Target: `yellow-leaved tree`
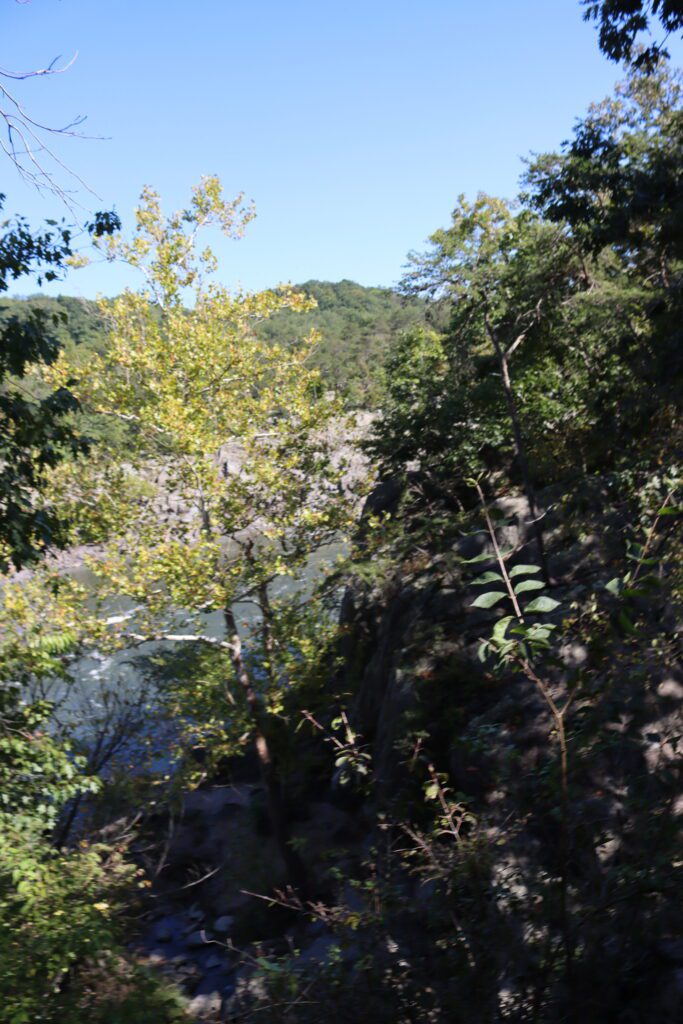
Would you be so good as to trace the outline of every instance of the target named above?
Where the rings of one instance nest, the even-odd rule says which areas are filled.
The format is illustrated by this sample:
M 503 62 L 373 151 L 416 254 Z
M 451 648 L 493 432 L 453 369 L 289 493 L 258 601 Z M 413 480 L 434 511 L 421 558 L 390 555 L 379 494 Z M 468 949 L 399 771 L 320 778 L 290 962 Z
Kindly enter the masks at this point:
M 55 472 L 54 484 L 75 524 L 99 522 L 105 544 L 90 563 L 101 594 L 126 599 L 125 612 L 82 626 L 82 641 L 121 648 L 152 641 L 189 654 L 192 664 L 175 686 L 176 710 L 193 738 L 221 756 L 248 742 L 255 746 L 267 796 L 272 830 L 293 881 L 302 882 L 301 866 L 288 841 L 272 739 L 282 729 L 283 696 L 308 678 L 333 625 L 323 588 L 305 582 L 312 562 L 324 558 L 351 530 L 358 502 L 340 446 L 345 428 L 341 407 L 308 363 L 315 335 L 283 347 L 260 340 L 254 326 L 281 309 L 310 309 L 309 299 L 289 286 L 259 293 L 231 292 L 215 281 L 216 260 L 209 249 L 197 250 L 198 232 L 212 225 L 237 238 L 253 214 L 240 200 L 225 202 L 217 178 L 206 178 L 194 189 L 189 207 L 165 219 L 156 192 L 144 190 L 132 241 L 117 234 L 100 241 L 108 259 L 122 259 L 143 273 L 145 287 L 101 304 L 110 325 L 110 347 L 83 370 L 76 390 L 85 410 L 124 422 L 125 442 L 100 447 L 100 456 Z M 61 365 L 56 374 L 70 375 L 70 367 Z

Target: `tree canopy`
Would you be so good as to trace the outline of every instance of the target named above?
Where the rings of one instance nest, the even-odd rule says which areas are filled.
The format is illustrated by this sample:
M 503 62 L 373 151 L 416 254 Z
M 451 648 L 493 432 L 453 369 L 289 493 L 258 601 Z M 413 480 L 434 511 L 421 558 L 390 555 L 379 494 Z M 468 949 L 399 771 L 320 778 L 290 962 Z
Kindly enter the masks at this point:
M 669 56 L 665 46 L 666 37 L 683 29 L 683 6 L 680 0 L 596 0 L 581 0 L 586 9 L 583 18 L 597 22 L 600 50 L 614 62 L 632 62 L 636 68 L 651 70 L 660 58 Z M 657 32 L 657 20 L 665 34 L 663 41 L 653 43 L 648 46 L 637 46 L 643 32 Z

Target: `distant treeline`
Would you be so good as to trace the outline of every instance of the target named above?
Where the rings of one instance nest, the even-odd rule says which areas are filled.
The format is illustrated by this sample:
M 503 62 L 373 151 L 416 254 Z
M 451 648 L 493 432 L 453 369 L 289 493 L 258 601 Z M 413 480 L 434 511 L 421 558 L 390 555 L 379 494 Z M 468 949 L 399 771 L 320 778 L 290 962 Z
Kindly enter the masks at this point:
M 285 344 L 305 335 L 315 328 L 321 332 L 322 338 L 313 360 L 333 387 L 346 395 L 350 405 L 371 407 L 376 403 L 384 358 L 391 345 L 404 330 L 425 322 L 427 305 L 421 298 L 403 298 L 392 289 L 363 286 L 348 280 L 334 283 L 311 280 L 300 285 L 301 290 L 316 300 L 318 307 L 309 313 L 301 314 L 286 311 L 278 313 L 258 327 L 264 338 Z
M 372 406 L 377 402 L 382 366 L 389 347 L 402 331 L 425 322 L 426 304 L 419 298 L 403 298 L 389 288 L 366 287 L 347 280 L 335 283 L 312 280 L 299 285 L 300 289 L 317 301 L 317 308 L 308 313 L 281 312 L 259 325 L 257 331 L 263 337 L 277 343 L 290 344 L 317 328 L 322 337 L 312 359 L 330 385 L 344 394 L 349 404 L 355 406 Z M 13 316 L 25 322 L 37 311 L 42 311 L 50 320 L 49 330 L 62 345 L 71 359 L 81 363 L 92 352 L 103 352 L 107 346 L 107 324 L 96 302 L 69 296 L 51 297 L 37 295 L 24 298 L 3 299 L 0 303 L 0 328 Z

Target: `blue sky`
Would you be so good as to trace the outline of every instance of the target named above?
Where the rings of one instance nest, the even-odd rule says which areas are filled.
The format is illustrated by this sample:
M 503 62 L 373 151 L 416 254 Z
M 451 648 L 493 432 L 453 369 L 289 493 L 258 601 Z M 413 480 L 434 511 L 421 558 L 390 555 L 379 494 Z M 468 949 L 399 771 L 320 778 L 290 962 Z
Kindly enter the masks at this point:
M 19 83 L 16 91 L 33 115 L 55 125 L 85 113 L 84 131 L 104 140 L 62 140 L 58 154 L 101 198 L 82 192 L 75 197 L 87 209 L 114 207 L 128 225 L 143 183 L 157 188 L 167 209 L 182 206 L 201 174 L 218 173 L 229 196 L 241 190 L 256 203 L 258 216 L 243 240 L 217 245 L 223 281 L 259 289 L 284 281 L 349 278 L 365 284 L 392 285 L 399 279 L 406 254 L 448 219 L 458 193 L 515 195 L 524 154 L 558 147 L 589 103 L 609 93 L 621 71 L 599 54 L 594 28 L 583 22 L 578 0 L 348 0 L 340 2 L 261 0 L 28 0 L 0 0 L 0 66 L 23 70 L 79 55 L 67 74 Z M 7 194 L 6 212 L 22 211 L 34 222 L 63 213 L 52 196 L 41 200 L 3 159 L 0 190 Z M 75 273 L 52 291 L 89 296 L 114 293 L 133 280 L 121 269 L 101 264 Z

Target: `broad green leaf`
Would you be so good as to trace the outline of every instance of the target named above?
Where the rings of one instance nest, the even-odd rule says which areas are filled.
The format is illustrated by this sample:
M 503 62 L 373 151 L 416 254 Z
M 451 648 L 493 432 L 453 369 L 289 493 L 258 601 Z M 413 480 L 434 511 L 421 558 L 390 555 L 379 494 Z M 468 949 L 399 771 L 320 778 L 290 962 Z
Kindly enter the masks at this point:
M 662 585 L 661 579 L 657 576 L 651 573 L 649 573 L 637 579 L 638 585 L 642 587 L 647 587 L 653 589 L 660 589 Z
M 476 585 L 481 585 L 493 582 L 503 582 L 503 577 L 499 573 L 492 571 L 486 571 L 483 575 L 472 581 Z
M 496 556 L 493 552 L 483 552 L 478 555 L 468 559 L 462 559 L 462 563 L 467 565 L 494 560 Z M 502 558 L 505 558 L 512 553 L 512 549 L 508 549 L 500 552 Z
M 479 595 L 470 607 L 486 608 L 490 608 L 500 600 L 505 598 L 507 595 L 502 592 L 486 592 L 486 593 Z
M 525 580 L 514 586 L 514 591 L 517 596 L 525 592 L 543 589 L 545 585 L 542 581 L 534 580 Z
M 620 578 L 616 577 L 610 581 L 605 585 L 605 589 L 609 592 L 615 596 L 618 596 L 620 592 L 622 586 L 622 582 Z
M 633 635 L 636 633 L 636 629 L 630 619 L 623 610 L 619 613 L 618 620 L 621 626 L 625 633 L 629 635 Z
M 528 613 L 533 613 L 550 612 L 559 607 L 560 602 L 557 601 L 545 595 L 535 598 L 524 610 Z
M 509 573 L 510 579 L 520 575 L 535 574 L 541 571 L 539 566 L 528 564 L 514 566 Z
M 621 594 L 626 597 L 646 597 L 651 595 L 661 589 L 661 581 L 656 577 L 652 575 L 648 575 L 640 578 L 637 582 L 637 585 L 625 587 Z
M 674 506 L 664 506 L 658 510 L 657 515 L 659 516 L 676 515 L 680 513 L 681 509 Z
M 513 616 L 509 615 L 498 620 L 494 626 L 492 635 L 495 640 L 502 640 L 504 637 L 509 624 L 513 620 Z
M 474 564 L 491 560 L 495 557 L 492 553 L 488 552 L 483 552 L 478 555 L 468 559 L 463 559 L 463 564 Z

